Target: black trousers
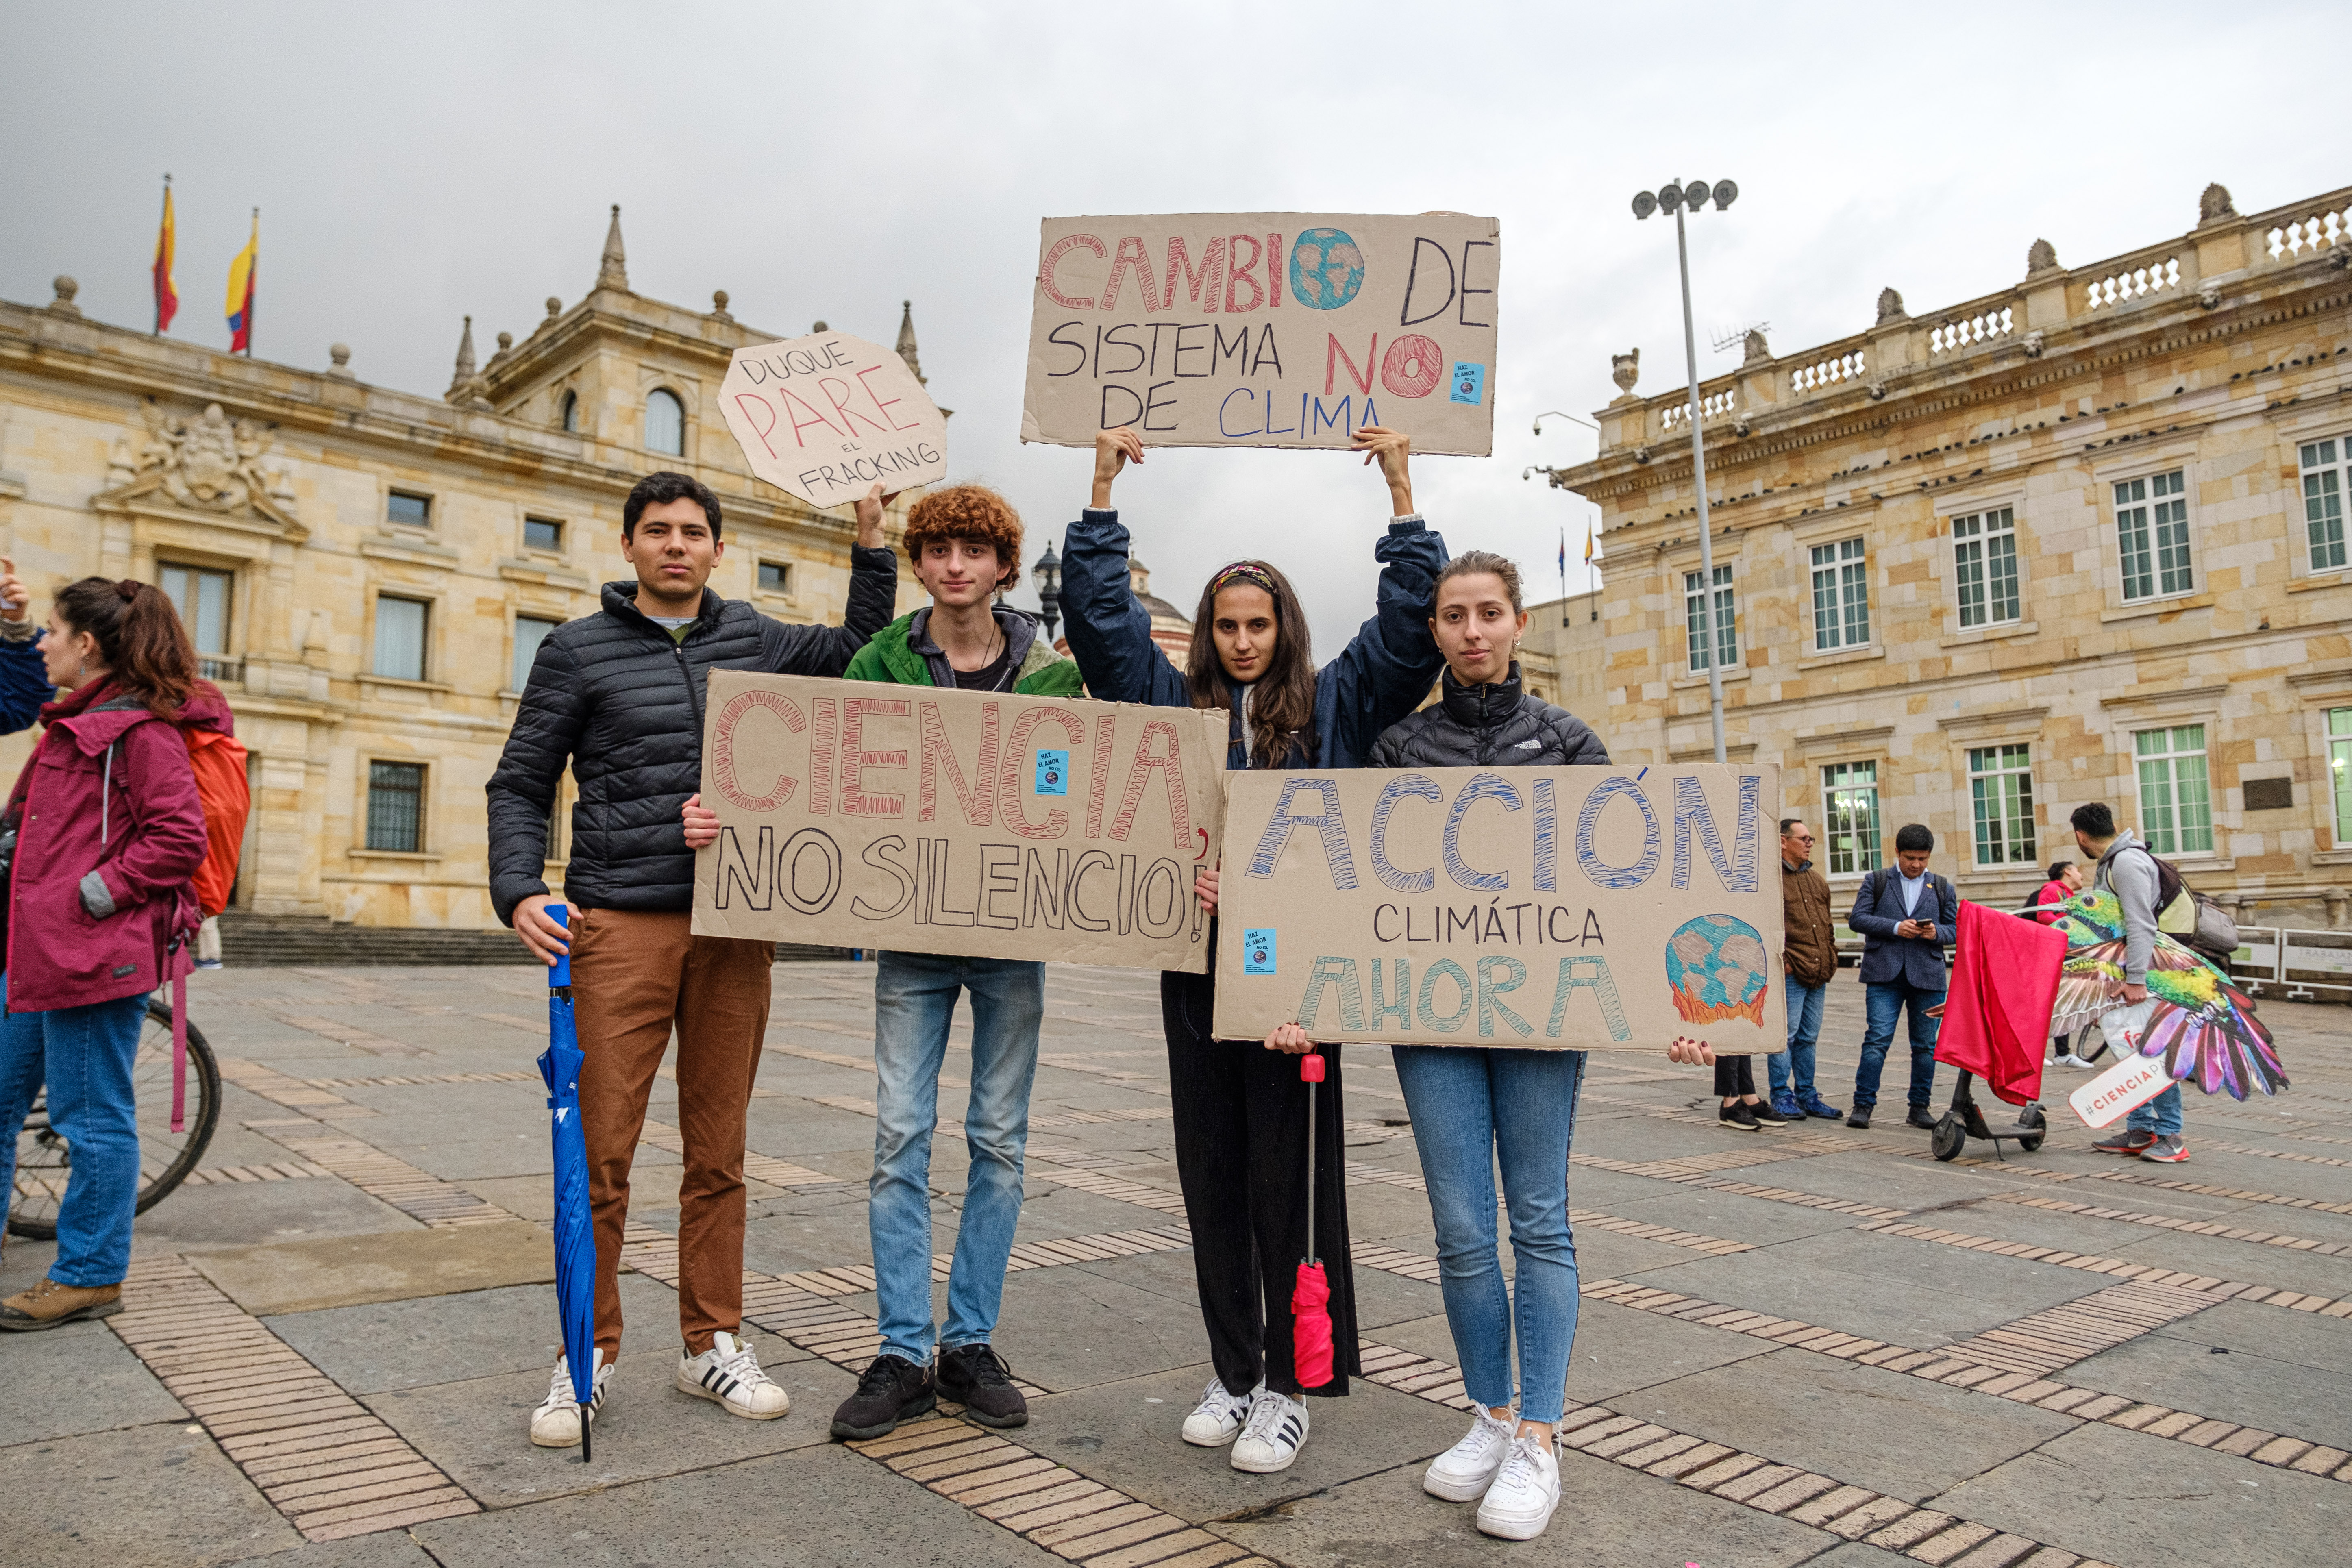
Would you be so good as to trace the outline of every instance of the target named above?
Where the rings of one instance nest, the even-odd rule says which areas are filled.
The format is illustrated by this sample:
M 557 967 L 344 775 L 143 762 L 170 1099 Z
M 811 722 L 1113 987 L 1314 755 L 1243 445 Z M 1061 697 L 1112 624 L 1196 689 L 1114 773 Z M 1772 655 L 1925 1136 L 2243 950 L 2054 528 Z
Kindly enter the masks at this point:
M 1756 1095 L 1750 1055 L 1718 1056 L 1715 1064 L 1715 1089 L 1717 1095 L 1724 1097 L 1745 1097 Z
M 1345 1395 L 1349 1376 L 1361 1376 L 1346 1209 L 1339 1048 L 1324 1046 L 1328 1079 L 1316 1087 L 1315 1251 L 1330 1286 L 1335 1373 L 1331 1384 L 1302 1392 L 1295 1373 L 1291 1299 L 1297 1264 L 1305 1260 L 1307 1086 L 1298 1079 L 1298 1057 L 1267 1050 L 1262 1041 L 1222 1041 L 1211 1038 L 1214 976 L 1162 973 L 1161 1000 L 1170 1061 L 1176 1160 L 1192 1233 L 1197 1286 L 1215 1372 L 1229 1393 L 1246 1395 L 1263 1375 L 1270 1389 L 1285 1394 Z

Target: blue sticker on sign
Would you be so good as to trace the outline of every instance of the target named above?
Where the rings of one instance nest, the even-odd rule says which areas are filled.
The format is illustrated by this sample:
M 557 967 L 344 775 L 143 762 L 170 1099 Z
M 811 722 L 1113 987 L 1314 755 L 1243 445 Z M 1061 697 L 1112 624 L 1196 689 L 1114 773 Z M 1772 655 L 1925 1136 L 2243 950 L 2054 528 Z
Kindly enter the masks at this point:
M 1040 795 L 1068 795 L 1069 753 L 1065 750 L 1041 750 L 1036 752 L 1034 793 Z
M 1454 364 L 1450 397 L 1451 402 L 1475 405 L 1482 402 L 1485 364 L 1458 361 Z
M 1276 931 L 1272 928 L 1244 930 L 1244 970 L 1245 974 L 1273 974 L 1276 973 Z

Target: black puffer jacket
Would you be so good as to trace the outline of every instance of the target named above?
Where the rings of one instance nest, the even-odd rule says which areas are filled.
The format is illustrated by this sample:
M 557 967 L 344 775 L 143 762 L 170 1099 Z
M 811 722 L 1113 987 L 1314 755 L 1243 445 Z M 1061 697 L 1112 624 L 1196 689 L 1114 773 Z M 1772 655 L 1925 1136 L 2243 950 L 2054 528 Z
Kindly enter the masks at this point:
M 1519 668 L 1515 661 L 1507 680 L 1473 687 L 1460 685 L 1449 668 L 1443 673 L 1441 702 L 1416 711 L 1381 732 L 1365 763 L 1375 768 L 1520 765 L 1606 765 L 1610 760 L 1604 744 L 1588 726 L 1567 711 L 1523 693 Z
M 551 630 L 541 645 L 499 763 L 488 782 L 489 882 L 497 914 L 508 925 L 523 898 L 549 891 L 542 876 L 551 809 L 568 763 L 579 785 L 565 881 L 566 900 L 582 907 L 652 911 L 690 909 L 696 863 L 683 838 L 680 805 L 698 789 L 707 674 L 713 668 L 839 678 L 855 654 L 892 619 L 897 589 L 896 560 L 889 550 L 856 548 L 845 622 L 838 626 L 787 625 L 706 588 L 698 620 L 681 642 L 637 608 L 635 581 L 604 584 L 601 610 Z

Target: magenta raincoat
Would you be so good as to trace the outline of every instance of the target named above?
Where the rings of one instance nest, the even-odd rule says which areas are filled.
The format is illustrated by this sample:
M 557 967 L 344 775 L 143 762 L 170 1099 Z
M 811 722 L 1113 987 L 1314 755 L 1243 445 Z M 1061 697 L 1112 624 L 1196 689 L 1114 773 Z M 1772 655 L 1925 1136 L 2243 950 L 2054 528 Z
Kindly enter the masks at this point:
M 183 708 L 178 725 L 157 720 L 109 679 L 42 708 L 46 731 L 11 794 L 7 812 L 22 815 L 10 885 L 5 963 L 7 1011 L 31 1013 L 95 1004 L 152 990 L 192 966 L 184 938 L 199 923 L 191 880 L 207 848 L 203 815 L 181 726 L 213 729 L 229 718 L 219 696 L 200 686 Z

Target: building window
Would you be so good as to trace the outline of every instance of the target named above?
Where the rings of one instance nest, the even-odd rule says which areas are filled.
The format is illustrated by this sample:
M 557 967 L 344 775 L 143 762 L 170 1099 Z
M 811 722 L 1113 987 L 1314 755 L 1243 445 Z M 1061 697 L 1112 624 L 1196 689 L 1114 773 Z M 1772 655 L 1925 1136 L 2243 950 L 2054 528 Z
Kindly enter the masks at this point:
M 1874 762 L 1830 764 L 1822 768 L 1823 816 L 1828 875 L 1855 875 L 1876 868 L 1879 856 L 1879 804 Z
M 519 616 L 515 621 L 514 655 L 510 689 L 517 692 L 525 690 L 540 646 L 559 623 L 546 618 Z
M 2032 863 L 2037 853 L 2029 744 L 2011 744 L 1969 749 L 1968 755 L 1972 803 L 1976 865 L 1982 867 Z
M 2192 584 L 2183 470 L 2174 471 L 2114 483 L 2114 494 L 2124 598 L 2128 601 L 2189 593 Z
M 524 521 L 524 544 L 527 549 L 550 552 L 560 552 L 562 547 L 563 524 L 561 521 L 527 516 Z
M 2352 847 L 2352 707 L 2328 710 L 2328 760 L 2335 812 L 2335 844 L 2337 848 Z
M 1702 589 L 1701 573 L 1685 573 L 1685 613 L 1689 668 L 1695 673 L 1708 670 L 1710 640 L 1724 669 L 1734 668 L 1738 662 L 1737 618 L 1730 565 L 1715 566 L 1712 613 L 1714 637 L 1709 638 L 1710 606 L 1707 595 Z
M 379 677 L 418 681 L 425 679 L 425 650 L 427 605 L 424 602 L 384 595 L 377 598 L 373 673 Z
M 2012 509 L 2004 508 L 1952 519 L 1960 627 L 1967 629 L 2017 621 L 2022 616 L 2017 577 L 2015 537 Z
M 199 661 L 199 674 L 209 680 L 229 677 L 234 661 L 228 658 L 229 618 L 233 573 L 159 563 L 160 585 L 175 607 L 193 641 Z
M 421 528 L 430 526 L 431 498 L 409 493 L 394 491 L 389 494 L 387 505 L 387 521 L 394 524 Z
M 2301 445 L 2300 454 L 2310 568 L 2314 572 L 2339 569 L 2347 565 L 2344 505 L 2347 466 L 2352 466 L 2352 440 L 2341 442 L 2332 438 Z
M 368 850 L 418 854 L 422 850 L 422 807 L 425 770 L 422 764 L 380 762 L 370 763 L 365 846 Z
M 1858 537 L 1811 549 L 1815 648 L 1823 652 L 1865 646 L 1870 640 L 1865 541 Z
M 760 592 L 786 595 L 790 591 L 791 572 L 790 563 L 761 560 L 757 564 L 757 586 Z
M 2136 732 L 2134 736 L 2137 767 L 2143 838 L 2154 852 L 2163 855 L 2210 853 L 2213 847 L 2205 725 L 2192 724 Z
M 647 396 L 645 407 L 645 446 L 649 451 L 674 456 L 684 456 L 684 416 L 682 405 L 676 395 L 665 389 L 656 389 Z
M 561 429 L 568 433 L 576 433 L 579 428 L 579 398 L 576 391 L 567 390 L 561 400 L 560 421 Z

